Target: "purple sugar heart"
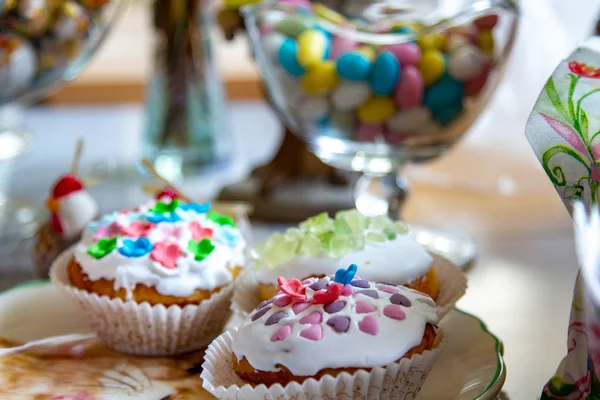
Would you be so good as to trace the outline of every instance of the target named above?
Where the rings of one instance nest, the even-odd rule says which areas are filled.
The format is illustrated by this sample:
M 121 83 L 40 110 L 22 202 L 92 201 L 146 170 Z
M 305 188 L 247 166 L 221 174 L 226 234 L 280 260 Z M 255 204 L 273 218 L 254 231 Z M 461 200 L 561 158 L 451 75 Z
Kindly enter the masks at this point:
M 274 313 L 269 317 L 265 323 L 266 326 L 272 325 L 277 323 L 282 319 L 288 317 L 287 312 L 283 311 L 279 311 Z
M 376 290 L 363 290 L 356 293 L 361 294 L 370 297 L 374 299 L 378 299 L 379 297 L 379 296 Z
M 397 286 L 397 284 L 387 281 L 379 281 L 381 282 L 376 282 L 376 283 L 384 285 L 393 286 Z
M 327 325 L 331 326 L 336 332 L 340 333 L 344 333 L 348 331 L 350 323 L 350 318 L 346 317 L 344 317 L 337 316 L 331 318 L 327 321 Z
M 309 286 L 309 288 L 315 291 L 323 290 L 327 289 L 328 285 L 328 282 L 325 280 L 323 279 L 316 282 Z
M 255 321 L 260 318 L 265 314 L 272 308 L 270 307 L 265 307 L 259 310 L 251 316 L 251 321 Z
M 301 324 L 320 324 L 322 320 L 322 315 L 320 312 L 314 311 L 309 314 L 303 317 L 300 321 Z
M 291 297 L 285 295 L 279 297 L 274 300 L 273 304 L 278 306 L 281 307 L 285 307 L 289 305 L 292 301 Z
M 396 293 L 391 296 L 389 300 L 393 304 L 397 305 L 401 305 L 405 307 L 411 307 L 411 301 L 405 296 L 399 293 Z
M 369 313 L 377 310 L 376 309 L 375 306 L 365 301 L 359 300 L 356 303 L 356 313 L 360 314 L 365 313 Z
M 384 307 L 383 313 L 386 317 L 400 321 L 406 319 L 406 315 L 405 313 L 399 305 L 391 304 Z
M 355 287 L 362 288 L 369 288 L 370 286 L 370 284 L 365 280 L 353 280 L 350 284 Z
M 375 318 L 369 315 L 366 315 L 362 321 L 358 323 L 359 330 L 363 332 L 374 336 L 378 335 L 378 327 L 377 322 Z
M 261 302 L 257 307 L 257 310 L 259 310 L 266 306 L 270 304 L 275 300 L 273 299 L 269 299 L 271 300 L 266 300 Z
M 299 335 L 304 338 L 315 341 L 321 340 L 323 336 L 323 329 L 321 325 L 315 324 L 316 325 L 312 325 L 305 329 L 301 331 Z
M 285 340 L 291 334 L 292 330 L 292 329 L 291 325 L 285 325 L 278 330 L 272 335 L 270 339 L 272 342 L 281 341 Z
M 310 306 L 310 303 L 304 302 L 300 303 L 297 303 L 292 306 L 292 311 L 293 309 L 294 314 L 298 315 L 299 314 L 305 310 Z
M 346 301 L 341 300 L 325 305 L 323 310 L 329 314 L 333 314 L 338 312 L 342 310 L 346 305 Z

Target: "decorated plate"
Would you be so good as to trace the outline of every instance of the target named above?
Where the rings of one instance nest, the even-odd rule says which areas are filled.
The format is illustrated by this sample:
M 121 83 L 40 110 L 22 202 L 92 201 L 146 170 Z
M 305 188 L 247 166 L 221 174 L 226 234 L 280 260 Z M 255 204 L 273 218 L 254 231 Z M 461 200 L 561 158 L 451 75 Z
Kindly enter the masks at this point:
M 96 340 L 90 332 L 82 315 L 46 280 L 22 285 L 0 294 L 0 398 L 19 400 L 23 399 L 78 400 L 164 400 L 211 399 L 211 395 L 204 391 L 199 376 L 204 352 L 198 352 L 179 357 L 167 358 L 131 357 L 109 350 Z M 475 399 L 494 399 L 502 388 L 506 373 L 502 355 L 502 343 L 486 329 L 485 324 L 475 317 L 456 309 L 447 315 L 441 324 L 448 338 L 443 354 L 432 370 L 418 398 L 422 400 Z M 51 341 L 44 342 L 43 339 L 57 336 L 64 338 L 61 342 Z M 35 345 L 27 344 L 35 341 Z

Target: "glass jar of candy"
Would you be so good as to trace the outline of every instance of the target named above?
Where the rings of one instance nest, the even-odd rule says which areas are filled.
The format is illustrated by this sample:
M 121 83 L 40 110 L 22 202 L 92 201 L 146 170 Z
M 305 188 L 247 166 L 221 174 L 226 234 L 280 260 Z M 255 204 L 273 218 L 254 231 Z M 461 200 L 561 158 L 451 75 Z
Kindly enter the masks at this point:
M 518 19 L 518 10 L 513 0 L 421 0 L 361 2 L 337 1 L 334 9 L 304 0 L 266 1 L 244 8 L 246 27 L 269 95 L 281 119 L 293 132 L 302 137 L 324 162 L 339 168 L 367 174 L 357 184 L 355 192 L 356 207 L 368 214 L 392 213 L 397 216 L 398 207 L 406 193 L 405 180 L 398 174 L 406 163 L 428 161 L 443 154 L 464 134 L 481 112 L 499 80 L 503 66 L 515 37 Z

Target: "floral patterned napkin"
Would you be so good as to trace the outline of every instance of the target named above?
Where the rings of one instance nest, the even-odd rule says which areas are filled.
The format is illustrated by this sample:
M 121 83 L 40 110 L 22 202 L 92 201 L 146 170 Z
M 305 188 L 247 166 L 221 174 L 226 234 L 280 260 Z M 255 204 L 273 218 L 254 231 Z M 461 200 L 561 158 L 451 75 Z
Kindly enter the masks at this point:
M 597 207 L 600 197 L 600 38 L 594 37 L 587 40 L 560 64 L 546 84 L 532 112 L 526 127 L 526 136 L 541 164 L 570 213 L 574 214 L 578 260 L 583 272 L 577 277 L 568 329 L 567 354 L 559 366 L 556 373 L 543 388 L 541 399 L 600 399 L 600 383 L 595 372 L 600 370 L 600 262 L 600 215 Z

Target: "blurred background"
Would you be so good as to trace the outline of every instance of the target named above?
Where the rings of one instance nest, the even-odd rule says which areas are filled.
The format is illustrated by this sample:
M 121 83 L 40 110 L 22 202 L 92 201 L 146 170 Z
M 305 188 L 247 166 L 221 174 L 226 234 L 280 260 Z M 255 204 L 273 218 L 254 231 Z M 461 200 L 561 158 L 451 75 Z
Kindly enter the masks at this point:
M 459 306 L 482 317 L 505 343 L 509 375 L 506 391 L 518 399 L 535 398 L 564 355 L 569 306 L 577 267 L 574 257 L 571 220 L 524 138 L 524 126 L 530 112 L 545 83 L 557 64 L 573 50 L 578 42 L 596 30 L 599 1 L 528 0 L 519 2 L 520 16 L 511 53 L 502 54 L 502 71 L 498 71 L 497 88 L 489 90 L 489 100 L 475 111 L 468 111 L 472 118 L 462 126 L 462 139 L 443 148 L 444 157 L 425 157 L 429 162 L 413 164 L 416 156 L 405 155 L 392 183 L 384 179 L 398 164 L 379 174 L 365 167 L 347 168 L 317 150 L 319 158 L 345 172 L 333 171 L 304 150 L 305 156 L 294 153 L 306 143 L 316 143 L 310 132 L 295 139 L 284 127 L 272 106 L 278 99 L 271 93 L 266 101 L 261 75 L 244 31 L 226 39 L 227 29 L 241 22 L 218 16 L 224 6 L 192 1 L 178 7 L 157 1 L 133 0 L 98 25 L 115 23 L 84 71 L 62 71 L 69 82 L 58 91 L 45 91 L 18 103 L 4 100 L 2 122 L 11 126 L 0 134 L 0 199 L 5 211 L 0 226 L 0 290 L 38 276 L 31 256 L 38 227 L 48 219 L 45 201 L 56 178 L 70 170 L 77 140 L 84 138 L 84 149 L 78 170 L 103 212 L 132 206 L 149 196 L 142 186 L 153 180 L 138 166 L 142 157 L 151 158 L 157 171 L 197 200 L 220 199 L 250 202 L 255 210 L 252 233 L 255 242 L 280 227 L 321 211 L 352 207 L 361 197 L 370 209 L 384 203 L 383 212 L 400 212 L 411 223 L 451 235 L 450 244 L 462 238 L 478 256 L 469 269 L 469 291 Z M 364 188 L 352 186 L 361 171 L 374 177 Z M 507 25 L 498 42 L 508 47 L 511 27 Z M 178 124 L 184 118 L 196 133 L 189 137 Z M 177 117 L 180 103 L 186 103 L 187 114 Z M 190 65 L 171 61 L 174 53 Z M 191 28 L 195 32 L 185 39 L 180 36 Z M 173 41 L 179 50 L 168 50 Z M 186 22 L 175 18 L 188 15 Z M 275 157 L 281 146 L 283 156 Z

